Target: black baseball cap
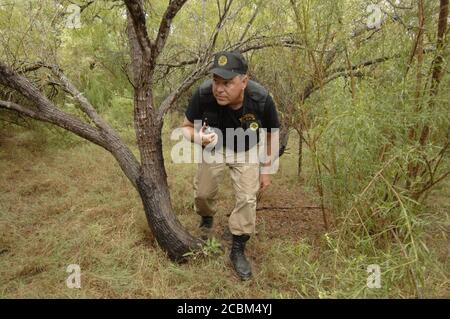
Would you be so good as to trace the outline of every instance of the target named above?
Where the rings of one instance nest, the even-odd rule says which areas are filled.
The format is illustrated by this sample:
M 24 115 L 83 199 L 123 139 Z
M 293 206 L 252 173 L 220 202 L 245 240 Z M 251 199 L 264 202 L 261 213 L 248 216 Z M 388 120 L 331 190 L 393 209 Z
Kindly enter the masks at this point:
M 238 75 L 246 74 L 248 69 L 248 65 L 245 59 L 240 52 L 236 51 L 224 51 L 216 54 L 215 53 L 213 66 L 210 72 L 219 76 L 224 79 L 229 80 L 233 78 Z

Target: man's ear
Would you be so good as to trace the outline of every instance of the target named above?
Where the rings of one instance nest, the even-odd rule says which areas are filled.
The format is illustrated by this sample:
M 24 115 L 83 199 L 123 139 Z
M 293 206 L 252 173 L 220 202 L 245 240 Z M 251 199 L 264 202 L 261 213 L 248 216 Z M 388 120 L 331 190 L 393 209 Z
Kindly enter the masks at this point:
M 245 89 L 247 85 L 249 80 L 249 76 L 246 74 L 242 79 L 244 89 Z

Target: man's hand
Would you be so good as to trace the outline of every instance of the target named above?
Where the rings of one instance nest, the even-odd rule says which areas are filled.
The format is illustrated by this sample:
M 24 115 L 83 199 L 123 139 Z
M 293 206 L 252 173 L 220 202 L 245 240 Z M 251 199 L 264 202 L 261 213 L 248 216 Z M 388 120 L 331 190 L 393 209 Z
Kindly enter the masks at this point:
M 215 132 L 209 133 L 206 131 L 207 127 L 205 126 L 203 126 L 200 131 L 199 133 L 202 145 L 202 146 L 206 146 L 210 144 L 213 146 L 217 143 L 218 137 L 218 136 Z
M 260 186 L 259 193 L 261 194 L 269 187 L 271 183 L 270 176 L 269 174 L 260 174 Z

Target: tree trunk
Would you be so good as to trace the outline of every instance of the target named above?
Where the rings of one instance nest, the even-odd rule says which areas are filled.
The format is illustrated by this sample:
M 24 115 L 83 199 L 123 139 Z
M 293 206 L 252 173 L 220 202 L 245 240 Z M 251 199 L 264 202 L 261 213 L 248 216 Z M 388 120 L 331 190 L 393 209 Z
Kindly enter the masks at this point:
M 136 184 L 143 204 L 148 223 L 160 247 L 167 252 L 169 258 L 175 261 L 185 261 L 184 254 L 198 248 L 202 241 L 190 235 L 178 220 L 172 206 L 164 162 L 161 136 L 163 124 L 163 119 L 158 118 L 153 101 L 153 73 L 156 56 L 149 55 L 149 51 L 153 54 L 155 47 L 146 47 L 145 36 L 145 18 L 134 20 L 129 13 L 127 31 L 129 40 L 132 63 L 134 94 L 134 120 L 137 142 L 141 157 L 141 170 Z M 134 2 L 129 9 L 141 9 L 142 3 Z M 140 32 L 141 40 L 140 40 L 136 31 Z M 141 24 L 142 29 L 138 30 Z
M 137 188 L 141 198 L 148 223 L 159 245 L 168 255 L 171 260 L 176 261 L 185 261 L 185 254 L 190 251 L 197 249 L 201 246 L 201 241 L 191 236 L 185 229 L 178 220 L 173 210 L 167 185 L 162 181 L 158 182 L 144 177 L 142 174 L 137 183 Z
M 439 18 L 437 31 L 436 56 L 432 62 L 431 75 L 431 87 L 429 93 L 428 108 L 433 109 L 435 104 L 435 100 L 443 74 L 442 69 L 444 51 L 448 20 L 449 0 L 440 0 Z M 423 95 L 424 90 L 423 85 L 422 64 L 424 59 L 423 54 L 425 22 L 424 0 L 418 1 L 418 12 L 419 26 L 414 47 L 410 59 L 411 64 L 416 53 L 417 57 L 416 95 L 415 96 L 417 103 L 416 112 L 420 111 L 424 106 Z M 424 147 L 430 135 L 430 126 L 426 122 L 418 136 L 418 127 L 411 128 L 409 132 L 409 137 L 411 141 L 418 140 L 420 147 Z M 406 182 L 405 188 L 409 190 L 414 182 L 420 174 L 420 170 L 425 171 L 428 169 L 421 164 L 412 162 L 408 164 L 408 178 Z M 413 194 L 413 198 L 417 198 L 423 191 L 412 190 Z

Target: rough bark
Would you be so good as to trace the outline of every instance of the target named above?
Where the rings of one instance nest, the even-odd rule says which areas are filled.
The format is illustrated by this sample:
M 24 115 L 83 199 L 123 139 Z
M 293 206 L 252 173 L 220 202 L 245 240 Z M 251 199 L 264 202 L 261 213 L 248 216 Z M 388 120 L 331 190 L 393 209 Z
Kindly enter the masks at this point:
M 131 54 L 134 92 L 134 122 L 137 141 L 141 159 L 141 166 L 137 186 L 144 208 L 148 223 L 160 247 L 167 252 L 169 257 L 173 260 L 179 261 L 184 260 L 184 254 L 198 247 L 201 241 L 190 235 L 178 220 L 172 206 L 164 162 L 161 136 L 163 121 L 163 117 L 158 114 L 153 101 L 153 74 L 157 59 L 164 46 L 168 31 L 172 20 L 185 1 L 171 1 L 162 20 L 156 42 L 150 41 L 147 34 L 145 17 L 141 0 L 136 1 L 125 1 L 128 9 L 128 25 L 127 30 Z

